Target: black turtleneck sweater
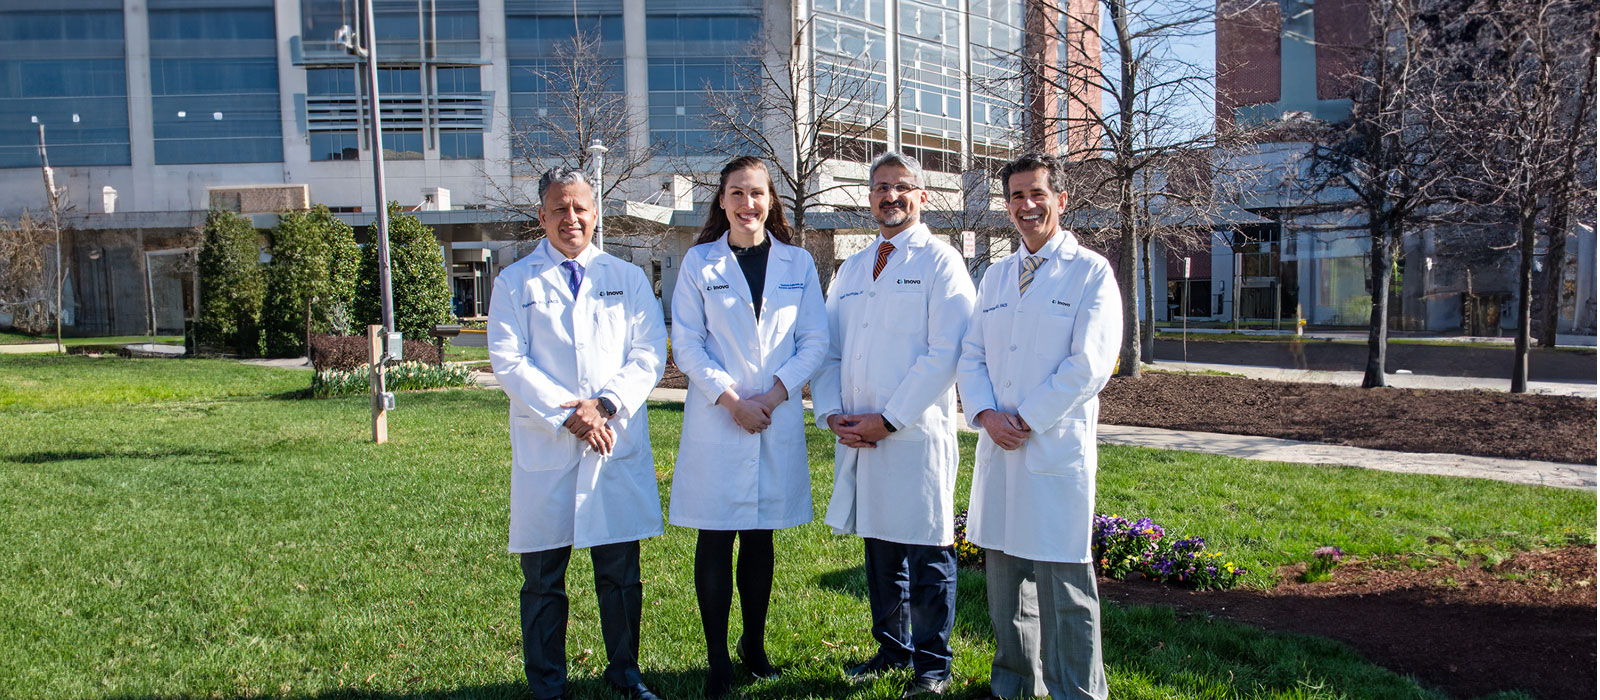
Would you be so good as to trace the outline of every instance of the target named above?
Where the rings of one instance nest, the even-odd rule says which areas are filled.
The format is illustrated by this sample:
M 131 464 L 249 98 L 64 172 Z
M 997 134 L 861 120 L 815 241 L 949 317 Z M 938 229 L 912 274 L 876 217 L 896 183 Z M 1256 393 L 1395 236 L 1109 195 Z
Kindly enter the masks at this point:
M 737 260 L 749 287 L 756 317 L 759 320 L 762 308 L 764 284 L 768 258 L 771 247 L 771 236 L 766 234 L 760 244 L 749 247 L 741 247 L 728 243 Z

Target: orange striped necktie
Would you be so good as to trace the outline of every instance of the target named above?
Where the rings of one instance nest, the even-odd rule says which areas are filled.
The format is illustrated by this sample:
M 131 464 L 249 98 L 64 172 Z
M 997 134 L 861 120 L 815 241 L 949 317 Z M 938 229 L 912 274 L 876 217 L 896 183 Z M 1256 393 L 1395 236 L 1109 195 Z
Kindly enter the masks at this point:
M 888 241 L 883 241 L 878 248 L 877 256 L 873 271 L 873 278 L 875 281 L 886 266 L 889 256 L 894 250 L 894 245 Z

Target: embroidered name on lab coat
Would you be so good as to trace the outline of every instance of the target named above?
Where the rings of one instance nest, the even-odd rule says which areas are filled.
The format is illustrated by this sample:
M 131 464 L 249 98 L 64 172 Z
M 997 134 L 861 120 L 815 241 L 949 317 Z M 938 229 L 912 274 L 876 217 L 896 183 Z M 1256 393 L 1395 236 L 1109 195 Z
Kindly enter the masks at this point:
M 841 300 L 862 294 L 864 292 L 858 291 L 854 291 L 847 293 L 843 294 L 838 298 Z
M 804 289 L 806 285 L 803 281 L 799 283 L 783 283 L 779 285 L 779 288 L 783 290 L 795 290 Z
M 982 313 L 987 313 L 1003 308 L 1007 308 L 1010 304 L 1002 302 L 998 304 L 982 309 Z

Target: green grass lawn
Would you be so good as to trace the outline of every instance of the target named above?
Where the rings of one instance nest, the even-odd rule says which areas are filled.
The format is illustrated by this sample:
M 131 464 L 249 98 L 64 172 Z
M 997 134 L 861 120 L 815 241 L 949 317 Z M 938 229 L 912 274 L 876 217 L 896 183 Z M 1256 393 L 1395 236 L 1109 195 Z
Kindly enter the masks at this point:
M 69 347 L 92 345 L 115 345 L 152 342 L 152 337 L 147 335 L 134 335 L 128 336 L 94 337 L 63 337 L 62 345 Z M 50 343 L 54 341 L 54 336 L 38 336 L 23 334 L 12 331 L 0 331 L 0 344 L 43 343 Z M 158 335 L 153 338 L 153 342 L 162 344 L 183 345 L 182 336 L 170 336 Z
M 304 386 L 306 374 L 227 362 L 60 358 L 1 359 L 0 444 L 0 645 L 0 698 L 514 698 L 523 692 L 516 599 L 521 573 L 506 551 L 508 446 L 505 397 L 496 391 L 456 390 L 401 395 L 385 447 L 369 444 L 366 399 L 288 400 L 273 397 Z M 1316 545 L 1338 544 L 1356 556 L 1437 550 L 1426 539 L 1506 551 L 1594 537 L 1594 493 L 1357 470 L 1255 462 L 1131 448 L 1102 451 L 1100 511 L 1154 517 L 1172 532 L 1202 536 L 1253 570 L 1251 585 L 1267 585 L 1272 567 L 1301 559 Z M 1114 697 L 1137 699 L 1266 698 L 1290 699 L 1441 698 L 1327 640 L 1266 632 L 1155 608 L 1106 607 L 1104 649 Z M 860 543 L 815 523 L 782 532 L 768 649 L 785 674 L 744 688 L 748 698 L 897 698 L 904 674 L 852 687 L 839 670 L 871 654 Z M 646 605 L 642 658 L 647 680 L 670 699 L 698 697 L 705 661 L 692 589 L 693 531 L 672 528 L 643 545 Z M 568 575 L 573 602 L 569 648 L 574 698 L 614 698 L 599 679 L 604 660 L 587 556 L 578 554 Z M 955 643 L 956 696 L 973 696 L 984 688 L 992 649 L 981 573 L 962 571 Z M 668 493 L 682 408 L 663 403 L 650 414 L 663 499 Z M 831 447 L 814 429 L 810 439 L 815 505 L 820 519 L 831 485 Z M 967 435 L 958 501 L 965 502 L 972 441 Z
M 489 355 L 486 347 L 470 347 L 454 345 L 446 345 L 445 350 L 445 361 L 449 362 L 470 361 L 489 361 Z

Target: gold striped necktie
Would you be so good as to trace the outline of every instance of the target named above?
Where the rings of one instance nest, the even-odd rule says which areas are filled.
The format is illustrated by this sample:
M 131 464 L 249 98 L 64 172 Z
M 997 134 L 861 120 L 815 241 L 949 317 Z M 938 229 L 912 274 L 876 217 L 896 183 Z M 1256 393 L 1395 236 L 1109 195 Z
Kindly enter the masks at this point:
M 873 272 L 873 278 L 875 281 L 885 267 L 889 257 L 894 249 L 894 245 L 888 241 L 884 241 L 879 246 L 876 260 Z
M 1025 293 L 1033 280 L 1035 272 L 1045 259 L 1040 256 L 1027 256 L 1022 263 L 1019 285 L 1019 296 Z

